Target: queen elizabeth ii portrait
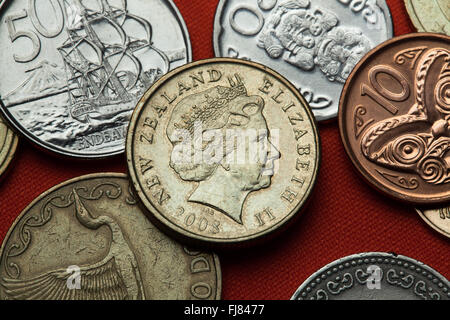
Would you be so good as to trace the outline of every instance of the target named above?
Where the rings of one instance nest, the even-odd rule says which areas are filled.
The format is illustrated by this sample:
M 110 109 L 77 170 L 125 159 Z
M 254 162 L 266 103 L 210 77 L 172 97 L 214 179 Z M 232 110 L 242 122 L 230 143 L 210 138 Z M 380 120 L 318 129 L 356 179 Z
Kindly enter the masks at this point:
M 244 84 L 239 76 L 235 75 L 235 79 L 229 78 L 230 86 L 216 86 L 201 92 L 186 97 L 176 105 L 171 116 L 166 132 L 173 148 L 170 166 L 181 179 L 185 181 L 195 183 L 195 188 L 188 198 L 189 202 L 199 203 L 219 211 L 238 223 L 242 225 L 242 209 L 247 197 L 250 193 L 270 186 L 272 177 L 275 171 L 275 161 L 280 158 L 280 153 L 270 141 L 270 135 L 267 123 L 263 113 L 263 109 L 265 105 L 264 99 L 257 95 L 248 95 Z M 189 149 L 189 156 L 199 152 L 212 154 L 209 160 L 202 156 L 200 161 L 192 161 L 192 157 L 182 162 L 175 152 L 182 144 Z M 202 139 L 213 131 L 215 137 L 228 138 L 234 134 L 241 135 L 246 132 L 251 132 L 255 133 L 242 140 L 228 139 L 225 144 L 222 139 Z M 237 158 L 247 159 L 244 161 L 235 161 Z M 190 139 L 179 139 L 182 136 Z

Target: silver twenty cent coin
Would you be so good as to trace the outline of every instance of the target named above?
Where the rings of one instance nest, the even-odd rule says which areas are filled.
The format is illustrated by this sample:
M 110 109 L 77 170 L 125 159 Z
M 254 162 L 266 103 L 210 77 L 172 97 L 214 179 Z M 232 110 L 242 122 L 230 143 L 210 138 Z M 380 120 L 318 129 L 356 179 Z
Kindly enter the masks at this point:
M 377 45 L 393 36 L 392 20 L 389 9 L 384 0 L 221 0 L 217 8 L 214 26 L 214 48 L 216 56 L 246 59 L 265 64 L 288 78 L 299 90 L 308 102 L 317 120 L 321 121 L 331 119 L 337 116 L 340 95 L 344 84 L 354 67 L 365 54 Z
M 308 278 L 297 290 L 291 298 L 293 300 L 450 300 L 450 283 L 445 277 L 430 267 L 414 259 L 404 256 L 391 253 L 371 252 L 352 255 L 337 260 L 320 269 Z
M 57 153 L 78 158 L 97 158 L 122 153 L 125 147 L 125 132 L 132 112 L 138 100 L 154 81 L 170 70 L 191 61 L 192 55 L 188 30 L 179 12 L 172 0 L 0 0 L 0 42 L 2 49 L 0 53 L 0 108 L 7 121 L 20 132 L 39 146 Z

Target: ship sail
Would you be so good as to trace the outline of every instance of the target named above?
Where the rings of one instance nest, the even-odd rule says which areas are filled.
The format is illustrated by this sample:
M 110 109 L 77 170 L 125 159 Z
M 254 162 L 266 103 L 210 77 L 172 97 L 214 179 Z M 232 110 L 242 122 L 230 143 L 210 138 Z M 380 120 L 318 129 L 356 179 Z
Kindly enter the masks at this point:
M 86 115 L 85 119 L 89 120 L 89 113 L 101 113 L 102 106 L 123 105 L 137 100 L 158 77 L 169 71 L 170 59 L 164 52 L 153 46 L 152 41 L 152 25 L 146 20 L 126 11 L 126 0 L 121 0 L 121 6 L 112 6 L 108 0 L 99 0 L 98 8 L 86 8 L 80 0 L 64 0 L 68 22 L 66 28 L 68 39 L 57 49 L 62 57 L 66 69 L 71 115 L 79 120 Z M 157 67 L 145 68 L 140 57 L 143 51 L 152 51 L 160 61 Z M 130 22 L 140 25 L 144 32 L 144 36 L 137 38 L 129 35 L 126 29 Z

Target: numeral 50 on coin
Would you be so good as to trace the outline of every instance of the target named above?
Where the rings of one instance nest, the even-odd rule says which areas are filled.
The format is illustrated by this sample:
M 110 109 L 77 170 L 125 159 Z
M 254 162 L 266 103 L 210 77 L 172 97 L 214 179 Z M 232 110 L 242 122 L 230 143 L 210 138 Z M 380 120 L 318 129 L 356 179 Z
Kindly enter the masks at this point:
M 36 58 L 40 52 L 41 46 L 41 41 L 38 34 L 39 34 L 46 38 L 53 38 L 57 36 L 62 32 L 64 25 L 64 20 L 67 19 L 66 13 L 62 8 L 61 3 L 57 0 L 41 0 L 39 4 L 40 10 L 47 12 L 54 12 L 53 18 L 55 23 L 52 24 L 52 29 L 44 25 L 37 11 L 37 0 L 28 0 L 28 9 L 22 9 L 22 11 L 8 15 L 5 20 L 8 30 L 9 37 L 12 43 L 21 38 L 27 38 L 32 44 L 32 49 L 30 54 L 26 55 L 21 55 L 13 54 L 14 59 L 16 62 L 23 63 L 29 62 Z M 27 30 L 18 30 L 16 27 L 16 21 L 30 17 L 31 22 L 34 27 L 35 31 Z M 49 5 L 52 10 L 46 10 Z M 46 20 L 49 18 L 45 16 Z

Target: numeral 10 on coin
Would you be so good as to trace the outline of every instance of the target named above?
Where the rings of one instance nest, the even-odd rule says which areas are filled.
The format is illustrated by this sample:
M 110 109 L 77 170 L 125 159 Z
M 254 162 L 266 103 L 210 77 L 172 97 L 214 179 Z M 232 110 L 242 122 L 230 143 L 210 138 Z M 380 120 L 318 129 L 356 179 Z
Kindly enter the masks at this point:
M 13 54 L 13 57 L 16 62 L 23 63 L 29 62 L 35 59 L 40 52 L 41 46 L 41 41 L 38 34 L 46 38 L 53 38 L 60 34 L 64 26 L 65 12 L 58 0 L 28 0 L 28 9 L 22 9 L 22 11 L 6 16 L 5 21 L 10 39 L 13 44 L 18 38 L 27 38 L 32 44 L 32 49 L 30 55 L 21 55 Z M 38 1 L 40 2 L 39 7 L 43 7 L 43 2 L 47 2 L 47 5 L 50 5 L 54 14 L 55 23 L 53 28 L 49 28 L 44 26 L 38 14 L 36 5 Z M 35 31 L 29 30 L 18 30 L 15 25 L 16 21 L 29 17 L 33 26 L 34 26 Z
M 394 115 L 398 113 L 398 108 L 391 103 L 391 101 L 402 102 L 409 98 L 410 94 L 410 88 L 407 80 L 403 74 L 397 70 L 385 65 L 379 65 L 370 69 L 368 77 L 372 88 L 366 84 L 361 84 L 361 95 L 370 97 L 373 100 L 387 111 Z M 392 80 L 397 82 L 401 86 L 402 90 L 400 93 L 396 93 L 381 83 L 378 78 L 379 74 L 384 74 L 390 77 Z

